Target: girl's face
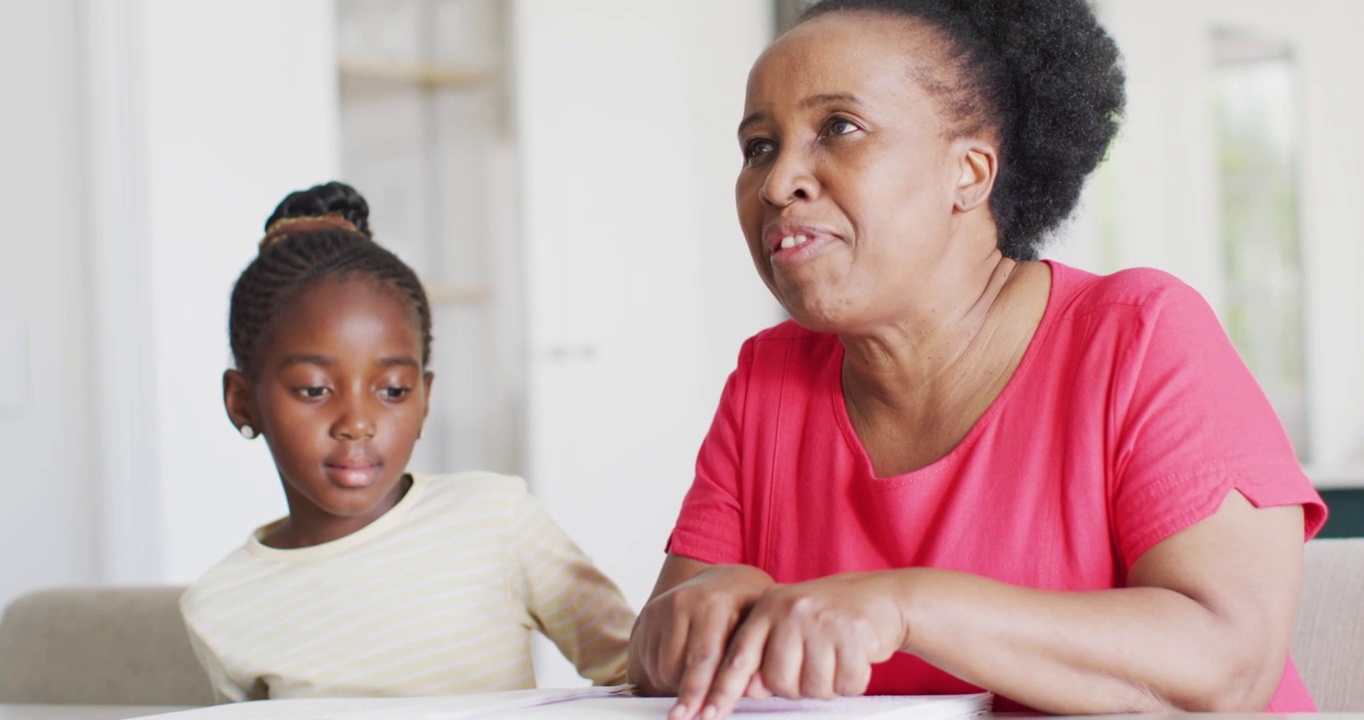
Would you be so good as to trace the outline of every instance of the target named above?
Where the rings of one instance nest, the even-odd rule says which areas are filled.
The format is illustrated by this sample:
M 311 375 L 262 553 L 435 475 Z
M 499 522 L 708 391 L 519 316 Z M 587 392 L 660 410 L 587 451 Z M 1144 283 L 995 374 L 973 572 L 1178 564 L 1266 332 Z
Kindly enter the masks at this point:
M 755 264 L 764 282 L 794 319 L 812 330 L 842 333 L 901 316 L 903 308 L 933 296 L 932 285 L 941 267 L 966 250 L 952 241 L 958 216 L 954 209 L 965 183 L 973 182 L 970 143 L 957 140 L 936 96 L 925 89 L 924 80 L 954 81 L 943 60 L 943 42 L 932 29 L 902 19 L 862 12 L 826 14 L 797 26 L 774 43 L 755 64 L 749 76 L 744 116 L 738 135 L 744 163 L 735 187 L 738 215 Z
M 339 537 L 359 529 L 387 511 L 404 492 L 402 478 L 428 411 L 432 375 L 421 366 L 422 350 L 418 320 L 400 293 L 362 275 L 325 279 L 304 291 L 277 314 L 257 365 L 259 377 L 248 383 L 239 375 L 228 378 L 227 403 L 234 420 L 253 425 L 267 441 L 283 481 L 294 528 L 312 536 Z

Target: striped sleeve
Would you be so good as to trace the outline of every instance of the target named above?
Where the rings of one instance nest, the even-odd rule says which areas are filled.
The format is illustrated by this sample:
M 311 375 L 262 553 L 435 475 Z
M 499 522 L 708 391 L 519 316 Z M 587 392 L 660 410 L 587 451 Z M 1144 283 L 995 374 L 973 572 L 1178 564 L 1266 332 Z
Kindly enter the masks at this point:
M 527 493 L 521 493 L 514 502 L 510 534 L 518 581 L 517 590 L 539 629 L 555 644 L 581 675 L 600 686 L 625 683 L 626 651 L 635 616 L 618 588 L 591 561 L 549 516 L 537 500 Z
M 188 635 L 195 654 L 210 681 L 216 702 L 220 704 L 246 701 L 263 698 L 250 698 L 245 688 L 231 677 L 217 655 L 206 643 L 190 619 L 190 615 L 182 604 L 182 613 L 185 617 Z

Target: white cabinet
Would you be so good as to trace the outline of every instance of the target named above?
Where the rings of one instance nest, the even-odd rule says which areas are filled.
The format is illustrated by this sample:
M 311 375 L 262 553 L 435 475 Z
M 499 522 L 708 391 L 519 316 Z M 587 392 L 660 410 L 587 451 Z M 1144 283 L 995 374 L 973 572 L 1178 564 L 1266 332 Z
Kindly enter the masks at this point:
M 510 85 L 507 21 L 509 5 L 498 0 L 339 0 L 337 4 L 342 173 L 370 202 L 375 238 L 409 262 L 423 279 L 434 315 L 432 368 L 436 374 L 431 415 L 412 463 L 415 469 L 434 472 L 478 468 L 517 473 L 523 469 L 520 431 L 524 372 L 522 358 L 524 328 L 516 224 L 516 143 L 507 103 Z

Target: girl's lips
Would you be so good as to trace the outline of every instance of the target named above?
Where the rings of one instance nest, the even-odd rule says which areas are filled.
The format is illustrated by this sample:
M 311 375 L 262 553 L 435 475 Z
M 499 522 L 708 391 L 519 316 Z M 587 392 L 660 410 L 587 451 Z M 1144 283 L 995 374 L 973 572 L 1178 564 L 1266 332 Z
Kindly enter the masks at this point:
M 347 465 L 329 464 L 324 466 L 325 473 L 333 482 L 344 487 L 355 488 L 362 488 L 371 485 L 377 478 L 382 465 L 378 463 L 363 465 Z

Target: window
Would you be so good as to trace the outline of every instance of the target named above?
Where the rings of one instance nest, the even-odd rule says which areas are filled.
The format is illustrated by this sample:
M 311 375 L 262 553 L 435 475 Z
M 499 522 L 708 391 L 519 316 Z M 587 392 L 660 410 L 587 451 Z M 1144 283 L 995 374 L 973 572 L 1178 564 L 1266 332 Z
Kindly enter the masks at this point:
M 1220 30 L 1213 33 L 1214 62 L 1211 85 L 1217 160 L 1221 247 L 1224 272 L 1223 320 L 1231 339 L 1275 407 L 1303 463 L 1311 463 L 1307 405 L 1304 321 L 1304 278 L 1300 247 L 1298 81 L 1295 63 L 1288 45 L 1244 32 Z

